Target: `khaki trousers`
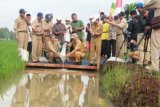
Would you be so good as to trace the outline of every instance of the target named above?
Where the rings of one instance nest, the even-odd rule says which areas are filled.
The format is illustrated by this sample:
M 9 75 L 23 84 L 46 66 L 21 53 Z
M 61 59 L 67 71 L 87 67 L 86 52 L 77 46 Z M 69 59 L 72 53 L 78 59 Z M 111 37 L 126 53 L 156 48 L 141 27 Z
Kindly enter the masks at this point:
M 147 52 L 145 54 L 145 59 L 144 56 L 144 49 L 145 39 L 143 39 L 140 44 L 138 48 L 139 54 L 139 59 L 138 64 L 143 65 L 143 60 L 145 65 L 146 64 L 149 62 L 151 57 L 150 58 L 151 54 L 150 56 L 151 45 L 150 47 L 151 44 L 149 39 L 148 43 Z M 138 44 L 141 39 L 143 35 L 143 33 L 139 33 L 141 34 L 138 34 L 137 41 Z
M 47 52 L 47 54 L 46 54 L 49 61 L 50 62 L 52 62 L 54 57 L 55 57 L 55 54 L 52 52 Z
M 116 38 L 116 56 L 120 58 L 123 58 L 124 55 L 124 51 L 125 51 L 124 49 L 125 49 L 125 44 L 122 46 L 122 44 L 124 42 L 124 35 L 123 34 L 122 35 L 117 35 L 117 38 Z M 123 47 L 121 48 L 121 46 Z M 118 55 L 118 54 L 120 54 Z M 121 48 L 121 49 L 120 48 Z
M 40 59 L 42 52 L 42 36 L 38 36 L 34 35 L 32 37 L 32 60 L 34 61 L 38 61 Z
M 160 51 L 160 29 L 158 30 L 154 30 L 152 31 L 151 40 L 151 58 L 152 66 L 152 70 L 159 71 L 159 65 Z
M 86 57 L 85 56 L 85 53 L 80 51 L 76 51 L 75 54 L 76 62 L 80 62 L 82 58 Z
M 101 36 L 96 38 L 92 37 L 91 39 L 91 43 L 90 52 L 90 64 L 93 64 L 94 62 L 94 58 L 96 54 L 96 60 L 98 65 L 100 62 L 101 49 L 101 45 L 102 39 L 101 41 Z
M 27 50 L 28 44 L 28 36 L 27 32 L 18 32 L 18 48 L 23 48 L 21 49 Z

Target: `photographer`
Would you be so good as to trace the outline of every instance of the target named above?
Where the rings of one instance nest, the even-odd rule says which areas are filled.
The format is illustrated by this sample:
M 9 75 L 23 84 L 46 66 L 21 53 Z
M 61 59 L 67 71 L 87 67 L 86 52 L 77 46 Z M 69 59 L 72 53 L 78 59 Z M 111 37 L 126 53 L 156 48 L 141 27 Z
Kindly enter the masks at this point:
M 152 29 L 151 40 L 151 59 L 152 65 L 151 67 L 147 67 L 147 69 L 155 71 L 159 71 L 159 63 L 160 53 L 159 55 L 160 49 L 160 36 L 159 38 L 160 30 L 160 0 L 152 0 L 143 7 L 148 10 L 149 9 L 154 9 L 154 19 L 152 25 L 152 27 L 153 31 Z M 157 23 L 154 23 L 155 22 Z
M 130 14 L 132 18 L 130 22 L 129 21 L 128 29 L 127 29 L 130 33 L 131 34 L 130 39 L 131 37 L 130 46 L 131 52 L 138 50 L 137 49 L 137 44 L 135 44 L 136 40 L 137 42 L 137 37 L 139 29 L 140 29 L 139 24 L 137 17 L 137 13 L 136 10 L 134 10 L 130 12 Z M 132 58 L 132 63 L 136 63 L 136 59 Z M 135 42 L 133 42 L 134 40 Z

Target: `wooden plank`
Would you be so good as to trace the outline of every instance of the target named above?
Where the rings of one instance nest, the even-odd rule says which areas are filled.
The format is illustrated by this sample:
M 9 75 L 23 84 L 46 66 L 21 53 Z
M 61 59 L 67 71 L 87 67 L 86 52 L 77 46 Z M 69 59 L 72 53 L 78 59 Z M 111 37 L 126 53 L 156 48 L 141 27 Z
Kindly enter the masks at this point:
M 58 68 L 71 69 L 75 69 L 88 70 L 96 70 L 96 66 L 90 66 L 84 65 L 80 65 L 66 64 L 57 64 L 43 63 L 32 63 L 28 62 L 26 65 L 26 67 L 40 67 L 53 68 Z

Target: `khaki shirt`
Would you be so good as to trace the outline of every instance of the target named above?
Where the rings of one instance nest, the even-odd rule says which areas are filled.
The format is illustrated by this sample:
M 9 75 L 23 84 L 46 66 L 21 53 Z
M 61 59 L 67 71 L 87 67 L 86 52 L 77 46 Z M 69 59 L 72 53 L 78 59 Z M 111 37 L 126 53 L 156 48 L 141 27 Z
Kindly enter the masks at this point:
M 53 42 L 49 41 L 47 43 L 43 48 L 43 49 L 45 52 L 49 52 L 53 50 L 57 51 L 56 52 L 60 49 L 58 48 L 61 48 L 59 41 L 57 39 Z
M 101 36 L 103 30 L 103 28 L 101 24 L 100 23 L 97 25 L 94 23 L 92 23 L 91 26 L 91 32 L 97 33 L 101 33 L 99 36 Z
M 19 17 L 15 20 L 14 25 L 14 31 L 17 32 L 23 31 L 26 32 L 28 31 L 28 26 L 26 20 L 25 22 L 25 18 Z
M 74 49 L 76 49 L 81 52 L 86 52 L 86 50 L 84 44 L 78 39 L 75 44 L 74 42 L 72 45 L 74 44 Z
M 146 10 L 151 9 L 155 9 L 154 14 L 155 18 L 156 16 L 160 16 L 160 0 L 151 0 L 149 3 L 144 6 L 144 9 L 148 9 Z
M 119 28 L 117 28 L 117 35 L 123 34 L 124 29 L 127 28 L 128 25 L 126 19 L 124 17 L 122 20 L 118 19 L 117 22 L 117 26 L 118 24 Z
M 40 21 L 40 22 L 36 19 L 37 20 L 33 21 L 31 26 L 33 27 L 31 28 L 37 31 L 32 33 L 35 35 L 42 35 L 44 34 L 40 31 L 43 31 L 43 21 Z M 38 33 L 38 31 L 39 31 L 39 32 Z
M 52 26 L 50 22 L 46 22 L 44 19 L 43 24 L 44 34 L 45 36 L 49 36 L 52 30 Z

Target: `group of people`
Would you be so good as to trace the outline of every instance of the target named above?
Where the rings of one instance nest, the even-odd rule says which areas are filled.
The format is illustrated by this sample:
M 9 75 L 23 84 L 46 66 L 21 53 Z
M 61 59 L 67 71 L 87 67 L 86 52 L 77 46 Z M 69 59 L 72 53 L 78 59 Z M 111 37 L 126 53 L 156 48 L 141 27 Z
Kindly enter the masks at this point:
M 97 65 L 100 63 L 100 59 L 103 58 L 117 57 L 124 58 L 124 55 L 127 55 L 127 48 L 128 44 L 131 51 L 129 55 L 131 58 L 133 63 L 136 63 L 140 65 L 147 65 L 151 63 L 153 70 L 159 71 L 159 57 L 158 53 L 159 47 L 158 37 L 156 38 L 154 37 L 158 36 L 159 29 L 152 29 L 152 21 L 155 16 L 159 16 L 159 7 L 160 2 L 157 0 L 153 0 L 146 4 L 145 7 L 143 3 L 137 3 L 136 9 L 130 12 L 131 17 L 129 21 L 124 17 L 126 16 L 124 12 L 121 12 L 117 15 L 113 17 L 112 15 L 106 16 L 104 12 L 99 12 L 101 13 L 89 18 L 89 22 L 86 26 L 86 32 L 87 34 L 86 39 L 84 44 L 84 31 L 85 27 L 82 21 L 77 18 L 76 12 L 71 15 L 72 21 L 70 19 L 66 19 L 64 25 L 60 16 L 56 18 L 57 23 L 54 24 L 52 23 L 53 15 L 49 13 L 45 15 L 45 19 L 43 21 L 43 13 L 39 12 L 37 15 L 37 19 L 31 23 L 31 15 L 26 13 L 24 9 L 19 9 L 20 16 L 15 20 L 14 29 L 19 48 L 27 50 L 31 53 L 32 49 L 32 58 L 33 62 L 40 62 L 40 58 L 43 52 L 48 59 L 50 63 L 55 62 L 57 57 L 60 57 L 60 52 L 64 43 L 67 43 L 67 51 L 66 58 L 75 58 L 75 64 L 80 66 L 82 59 L 85 58 L 87 51 L 90 53 L 90 59 L 89 57 L 90 66 Z M 28 42 L 28 38 L 31 38 L 32 42 L 32 48 Z

